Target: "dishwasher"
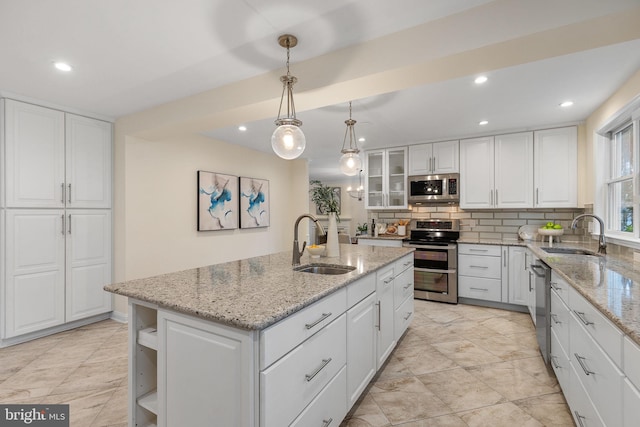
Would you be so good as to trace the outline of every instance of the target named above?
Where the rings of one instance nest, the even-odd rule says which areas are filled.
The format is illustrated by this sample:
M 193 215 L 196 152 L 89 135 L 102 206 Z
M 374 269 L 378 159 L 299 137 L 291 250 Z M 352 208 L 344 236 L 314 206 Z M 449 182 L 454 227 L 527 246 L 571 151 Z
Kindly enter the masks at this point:
M 546 365 L 549 366 L 550 360 L 551 343 L 550 316 L 550 303 L 551 293 L 550 295 L 551 269 L 545 263 L 536 258 L 530 266 L 535 276 L 535 320 L 536 336 L 542 356 Z

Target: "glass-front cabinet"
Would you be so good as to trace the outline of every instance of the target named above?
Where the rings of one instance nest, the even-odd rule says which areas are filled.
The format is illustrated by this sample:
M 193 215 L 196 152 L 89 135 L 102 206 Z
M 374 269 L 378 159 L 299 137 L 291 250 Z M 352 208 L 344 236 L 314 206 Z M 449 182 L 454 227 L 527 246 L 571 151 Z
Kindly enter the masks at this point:
M 406 185 L 407 181 L 407 147 L 399 147 L 391 149 L 384 149 L 366 152 L 366 161 L 365 170 L 366 174 L 365 187 L 365 201 L 367 209 L 406 209 L 408 206 L 407 202 L 408 198 Z

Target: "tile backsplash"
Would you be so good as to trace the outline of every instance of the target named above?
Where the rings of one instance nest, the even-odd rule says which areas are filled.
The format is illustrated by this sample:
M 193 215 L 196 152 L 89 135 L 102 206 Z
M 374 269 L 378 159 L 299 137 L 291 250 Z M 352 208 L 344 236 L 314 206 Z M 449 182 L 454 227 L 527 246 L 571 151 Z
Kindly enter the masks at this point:
M 543 225 L 550 221 L 561 224 L 565 231 L 562 240 L 576 240 L 588 235 L 587 228 L 590 221 L 581 221 L 575 231 L 570 229 L 572 219 L 588 210 L 580 208 L 570 209 L 553 209 L 493 210 L 463 210 L 456 206 L 429 206 L 425 207 L 415 207 L 410 210 L 384 211 L 368 211 L 368 220 L 375 218 L 376 222 L 391 223 L 399 219 L 460 219 L 461 239 L 490 239 L 517 240 L 519 227 L 525 225 Z

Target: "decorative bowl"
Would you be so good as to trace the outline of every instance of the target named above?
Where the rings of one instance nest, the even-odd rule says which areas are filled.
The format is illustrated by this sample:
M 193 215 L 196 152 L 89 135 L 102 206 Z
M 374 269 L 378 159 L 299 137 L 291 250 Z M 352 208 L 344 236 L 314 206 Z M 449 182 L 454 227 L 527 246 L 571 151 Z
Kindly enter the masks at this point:
M 519 237 L 523 240 L 527 241 L 528 240 L 534 240 L 537 238 L 538 232 L 538 226 L 534 225 L 524 225 L 519 228 L 518 233 Z
M 559 236 L 563 234 L 564 233 L 564 229 L 549 229 L 539 228 L 537 233 L 542 235 L 549 236 Z
M 318 258 L 325 253 L 325 246 L 323 245 L 315 245 L 313 246 L 308 246 L 307 249 L 312 259 L 313 258 Z

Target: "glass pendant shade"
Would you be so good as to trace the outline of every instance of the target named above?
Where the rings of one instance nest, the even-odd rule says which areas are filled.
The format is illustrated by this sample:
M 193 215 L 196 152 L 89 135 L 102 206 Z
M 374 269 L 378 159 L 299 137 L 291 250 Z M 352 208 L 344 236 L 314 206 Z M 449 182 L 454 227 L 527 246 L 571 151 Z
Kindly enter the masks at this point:
M 362 168 L 362 161 L 360 157 L 356 151 L 348 151 L 341 156 L 339 163 L 340 171 L 344 174 L 348 176 L 353 176 L 357 174 Z
M 298 126 L 290 124 L 282 124 L 277 127 L 273 133 L 271 139 L 272 150 L 280 157 L 287 160 L 291 160 L 300 156 L 304 151 L 306 144 L 306 139 L 304 134 Z

